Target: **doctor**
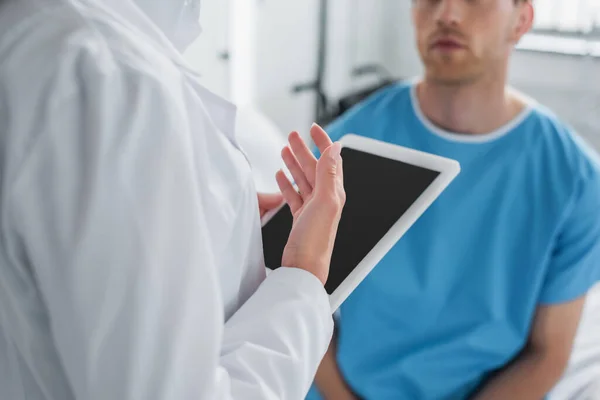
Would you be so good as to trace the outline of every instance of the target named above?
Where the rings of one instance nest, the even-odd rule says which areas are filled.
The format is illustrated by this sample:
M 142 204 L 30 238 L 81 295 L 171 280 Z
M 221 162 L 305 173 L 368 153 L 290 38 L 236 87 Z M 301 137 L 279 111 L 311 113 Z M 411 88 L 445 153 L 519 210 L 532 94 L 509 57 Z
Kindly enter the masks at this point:
M 280 171 L 276 179 L 296 218 L 280 268 L 264 279 L 258 207 L 264 212 L 280 200 L 262 196 L 259 204 L 246 158 L 238 147 L 233 130 L 234 108 L 199 85 L 196 76 L 186 65 L 179 52 L 197 35 L 198 1 L 176 0 L 5 0 L 0 3 L 0 171 L 1 175 L 0 300 L 0 398 L 14 400 L 303 399 L 332 335 L 332 319 L 324 284 L 344 197 L 340 150 L 318 126 L 311 129 L 312 137 L 324 153 L 318 163 L 296 133 L 282 154 L 300 189 L 301 196 Z

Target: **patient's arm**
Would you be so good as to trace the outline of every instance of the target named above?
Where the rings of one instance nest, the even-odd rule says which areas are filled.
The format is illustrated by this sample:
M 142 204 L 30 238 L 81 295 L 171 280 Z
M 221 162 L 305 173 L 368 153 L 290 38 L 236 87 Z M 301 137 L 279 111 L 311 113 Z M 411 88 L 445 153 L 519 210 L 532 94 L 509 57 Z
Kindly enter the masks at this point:
M 336 338 L 335 335 L 318 369 L 315 379 L 315 383 L 323 399 L 328 400 L 357 400 L 358 397 L 354 395 L 341 373 L 338 367 L 335 354 L 336 354 Z
M 515 400 L 539 400 L 544 398 L 560 379 L 568 362 L 584 303 L 585 296 L 570 302 L 561 304 L 538 306 L 528 342 L 524 350 L 515 360 L 485 384 L 474 398 L 480 400 L 510 399 Z

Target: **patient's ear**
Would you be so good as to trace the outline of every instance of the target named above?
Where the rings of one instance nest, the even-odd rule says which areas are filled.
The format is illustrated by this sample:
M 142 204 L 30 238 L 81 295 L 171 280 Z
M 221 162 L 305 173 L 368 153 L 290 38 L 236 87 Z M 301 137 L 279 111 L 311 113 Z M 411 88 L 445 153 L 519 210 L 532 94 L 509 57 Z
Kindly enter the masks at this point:
M 517 10 L 516 9 L 517 14 L 515 24 L 513 31 L 513 39 L 515 43 L 519 42 L 523 35 L 530 31 L 533 25 L 535 12 L 533 7 L 532 0 L 520 0 L 516 6 Z

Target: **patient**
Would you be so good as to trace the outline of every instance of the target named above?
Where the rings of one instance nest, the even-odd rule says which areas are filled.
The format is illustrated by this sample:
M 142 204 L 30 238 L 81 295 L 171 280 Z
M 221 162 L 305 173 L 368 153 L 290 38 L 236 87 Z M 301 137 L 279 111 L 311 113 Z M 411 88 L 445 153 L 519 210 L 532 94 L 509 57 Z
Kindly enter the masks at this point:
M 463 172 L 415 224 L 341 307 L 337 335 L 321 366 L 309 398 L 346 399 L 538 399 L 544 398 L 559 380 L 568 361 L 587 291 L 600 277 L 600 168 L 595 154 L 550 111 L 506 86 L 509 57 L 519 39 L 532 27 L 533 6 L 530 0 L 414 0 L 412 8 L 418 47 L 426 73 L 421 81 L 385 88 L 335 122 L 328 130 L 334 139 L 351 132 L 459 160 Z

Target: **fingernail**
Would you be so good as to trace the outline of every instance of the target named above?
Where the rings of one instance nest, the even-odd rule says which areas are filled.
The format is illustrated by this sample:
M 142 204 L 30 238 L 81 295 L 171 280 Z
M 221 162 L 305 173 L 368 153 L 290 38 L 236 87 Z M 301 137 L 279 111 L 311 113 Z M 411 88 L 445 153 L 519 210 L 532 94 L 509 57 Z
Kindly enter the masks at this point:
M 311 131 L 314 128 L 321 129 L 322 131 L 322 127 L 315 122 L 313 122 L 311 126 Z

